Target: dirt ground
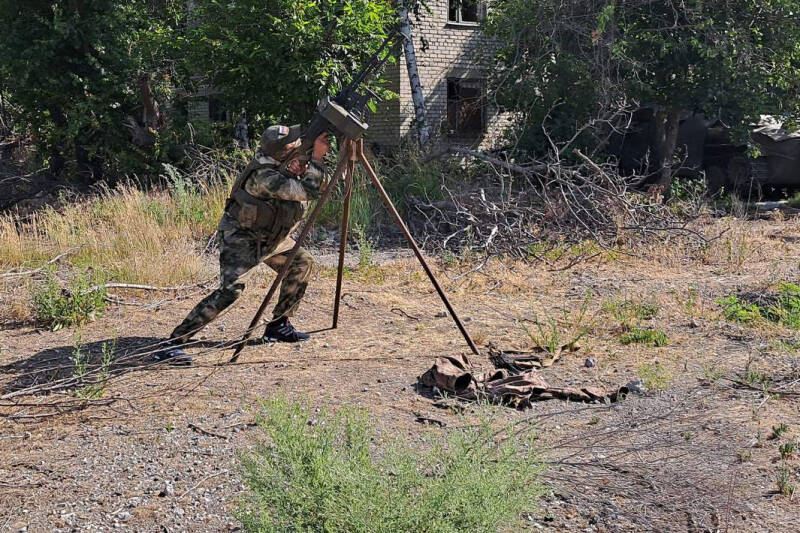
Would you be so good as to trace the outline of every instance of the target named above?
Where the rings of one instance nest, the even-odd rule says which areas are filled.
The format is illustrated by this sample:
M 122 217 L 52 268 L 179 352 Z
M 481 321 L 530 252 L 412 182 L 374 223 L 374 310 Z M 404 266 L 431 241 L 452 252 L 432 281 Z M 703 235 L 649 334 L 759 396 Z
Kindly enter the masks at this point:
M 497 419 L 539 433 L 548 493 L 526 516 L 525 529 L 560 531 L 796 531 L 800 512 L 795 501 L 777 491 L 781 471 L 789 483 L 799 484 L 797 453 L 782 459 L 778 446 L 800 437 L 800 363 L 789 345 L 795 333 L 775 326 L 750 327 L 724 322 L 715 300 L 740 290 L 763 291 L 783 280 L 800 280 L 800 222 L 775 220 L 714 222 L 722 234 L 703 249 L 673 250 L 667 238 L 639 257 L 618 253 L 601 255 L 569 269 L 497 259 L 478 269 L 476 264 L 439 264 L 440 275 L 457 309 L 482 349 L 490 342 L 502 348 L 531 349 L 530 335 L 554 323 L 564 332 L 587 325 L 589 332 L 578 349 L 541 372 L 552 385 L 598 385 L 615 388 L 641 378 L 650 389 L 610 405 L 575 404 L 556 400 L 536 403 L 526 412 L 493 406 Z M 243 489 L 237 469 L 237 455 L 261 438 L 252 416 L 260 400 L 282 393 L 321 406 L 357 405 L 367 409 L 378 433 L 376 446 L 389 437 L 417 441 L 432 433 L 449 431 L 466 421 L 416 387 L 417 378 L 439 356 L 468 351 L 414 258 L 403 252 L 379 258 L 379 265 L 346 278 L 339 329 L 329 329 L 335 277 L 331 250 L 319 250 L 320 263 L 305 302 L 293 323 L 306 330 L 320 330 L 304 345 L 249 345 L 235 365 L 216 366 L 231 356 L 217 344 L 241 336 L 273 275 L 259 268 L 250 277 L 242 300 L 201 335 L 192 368 L 172 368 L 133 358 L 115 367 L 102 397 L 86 402 L 66 393 L 20 393 L 43 388 L 69 371 L 77 330 L 42 331 L 26 320 L 5 318 L 0 333 L 0 530 L 5 531 L 235 531 L 239 527 L 232 514 Z M 102 317 L 82 329 L 80 342 L 85 352 L 98 355 L 104 342 L 116 340 L 119 359 L 166 336 L 205 291 L 195 288 L 176 295 L 114 291 L 126 304 L 112 305 Z M 670 344 L 660 348 L 620 343 L 620 326 L 603 306 L 622 299 L 653 304 L 659 310 L 646 326 L 665 330 Z M 0 311 L 8 317 L 23 283 L 7 279 Z M 749 370 L 771 378 L 768 387 L 755 386 L 744 378 Z M 446 427 L 417 423 L 418 416 L 441 421 Z M 771 429 L 783 422 L 789 429 L 777 439 Z M 489 368 L 487 357 L 472 357 L 477 366 Z

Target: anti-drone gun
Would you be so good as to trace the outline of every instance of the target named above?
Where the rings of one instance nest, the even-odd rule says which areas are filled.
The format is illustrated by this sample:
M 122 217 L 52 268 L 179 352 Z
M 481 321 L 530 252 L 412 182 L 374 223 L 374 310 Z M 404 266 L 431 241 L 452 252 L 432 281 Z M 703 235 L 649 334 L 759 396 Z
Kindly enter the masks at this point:
M 396 27 L 389 34 L 361 71 L 354 77 L 351 83 L 337 93 L 333 98 L 326 96 L 319 101 L 317 111 L 304 131 L 302 136 L 301 145 L 292 152 L 287 161 L 296 157 L 307 158 L 310 151 L 313 147 L 315 141 L 323 132 L 331 132 L 339 136 L 353 140 L 360 139 L 370 126 L 364 121 L 364 109 L 371 98 L 377 98 L 376 94 L 367 88 L 361 93 L 360 88 L 367 78 L 381 68 L 388 59 L 390 54 L 380 57 L 386 47 L 395 39 L 399 32 Z

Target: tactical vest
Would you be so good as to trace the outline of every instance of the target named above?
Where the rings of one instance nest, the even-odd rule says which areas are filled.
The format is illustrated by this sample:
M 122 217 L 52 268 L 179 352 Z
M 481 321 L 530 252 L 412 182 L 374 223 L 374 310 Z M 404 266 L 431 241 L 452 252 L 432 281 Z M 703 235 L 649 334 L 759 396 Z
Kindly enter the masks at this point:
M 251 174 L 261 169 L 275 166 L 273 162 L 261 163 L 256 159 L 248 166 L 234 185 L 226 205 L 226 212 L 236 219 L 241 227 L 257 233 L 263 241 L 277 243 L 285 239 L 296 225 L 302 218 L 304 210 L 302 202 L 283 200 L 278 198 L 262 199 L 254 197 L 245 190 L 244 184 Z

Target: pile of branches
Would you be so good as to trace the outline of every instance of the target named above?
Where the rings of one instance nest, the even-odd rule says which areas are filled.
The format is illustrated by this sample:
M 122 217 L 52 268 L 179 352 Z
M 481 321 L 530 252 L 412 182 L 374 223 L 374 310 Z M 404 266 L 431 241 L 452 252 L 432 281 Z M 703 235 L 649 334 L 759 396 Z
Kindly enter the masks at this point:
M 657 191 L 641 191 L 643 177 L 639 176 L 621 176 L 614 162 L 596 163 L 578 149 L 574 151 L 577 162 L 569 163 L 562 160 L 519 164 L 464 148 L 449 147 L 447 152 L 481 160 L 487 164 L 488 174 L 483 186 L 466 191 L 454 191 L 445 186 L 447 199 L 433 202 L 417 199 L 413 202 L 413 228 L 429 249 L 462 253 L 466 251 L 488 256 L 504 254 L 528 257 L 535 256 L 537 250 L 546 251 L 542 244 L 562 245 L 590 241 L 606 249 L 621 246 L 633 246 L 655 239 L 663 239 L 666 231 L 702 245 L 708 240 L 688 227 L 691 218 L 669 207 Z

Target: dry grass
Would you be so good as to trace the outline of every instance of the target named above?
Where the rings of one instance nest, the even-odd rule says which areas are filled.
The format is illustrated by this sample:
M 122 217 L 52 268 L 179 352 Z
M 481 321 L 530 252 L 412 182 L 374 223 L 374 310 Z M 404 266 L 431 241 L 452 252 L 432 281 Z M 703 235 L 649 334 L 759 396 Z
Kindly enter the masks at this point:
M 71 251 L 66 261 L 75 269 L 93 269 L 110 281 L 169 285 L 197 281 L 210 274 L 202 247 L 215 228 L 227 197 L 228 184 L 220 182 L 198 185 L 178 181 L 166 189 L 146 192 L 131 185 L 125 185 L 104 191 L 98 196 L 60 211 L 48 209 L 23 222 L 8 216 L 0 217 L 0 269 L 33 268 L 60 254 Z

